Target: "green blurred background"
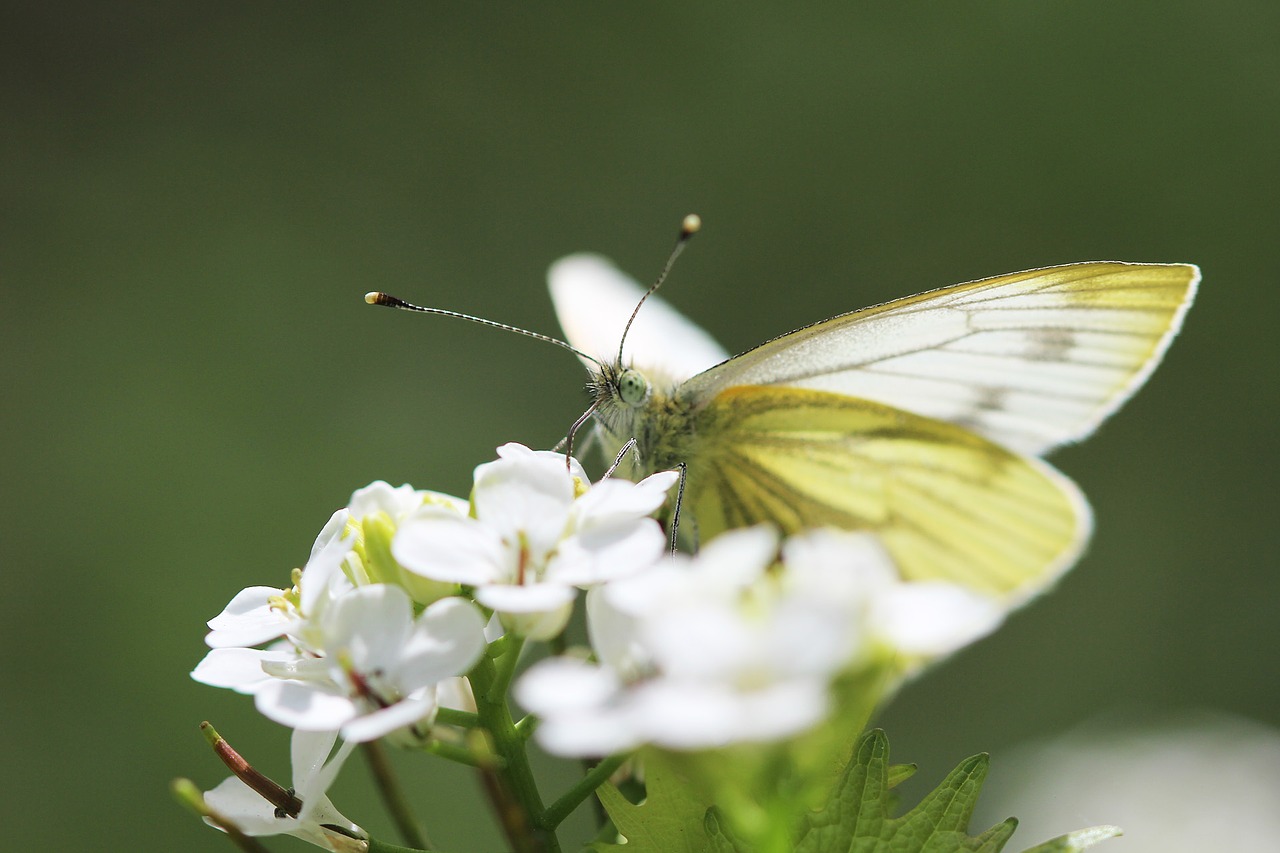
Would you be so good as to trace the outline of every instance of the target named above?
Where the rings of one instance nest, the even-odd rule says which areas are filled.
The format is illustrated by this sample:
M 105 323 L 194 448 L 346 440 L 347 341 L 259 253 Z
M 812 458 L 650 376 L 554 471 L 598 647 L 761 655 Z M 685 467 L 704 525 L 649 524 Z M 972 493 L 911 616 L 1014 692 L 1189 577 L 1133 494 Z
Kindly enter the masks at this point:
M 706 227 L 679 264 L 665 295 L 735 351 L 816 319 L 927 288 L 1023 268 L 1086 259 L 1198 262 L 1205 271 L 1200 300 L 1151 385 L 1087 443 L 1054 456 L 1091 496 L 1099 526 L 1091 551 L 1055 593 L 1018 614 L 1003 630 L 908 688 L 882 717 L 898 759 L 918 762 L 930 782 L 973 751 L 1000 751 L 1114 708 L 1212 707 L 1280 724 L 1275 428 L 1280 119 L 1280 6 L 1269 0 L 1014 3 L 564 4 L 536 9 L 474 4 L 6 4 L 0 26 L 4 420 L 4 688 L 0 688 L 5 839 L 25 849 L 230 850 L 170 800 L 166 783 L 185 774 L 209 788 L 225 775 L 195 730 L 206 717 L 265 769 L 287 777 L 287 731 L 256 716 L 248 699 L 194 684 L 186 674 L 203 654 L 203 622 L 246 584 L 282 584 L 332 510 L 373 478 L 466 494 L 472 469 L 508 439 L 550 447 L 584 406 L 581 365 L 558 349 L 464 324 L 370 309 L 360 299 L 369 288 L 554 333 L 543 277 L 548 263 L 571 250 L 601 250 L 641 280 L 656 274 L 684 213 L 700 212 Z M 401 763 L 438 843 L 453 851 L 501 848 L 470 774 L 435 762 Z M 357 760 L 333 798 L 359 823 L 386 832 Z

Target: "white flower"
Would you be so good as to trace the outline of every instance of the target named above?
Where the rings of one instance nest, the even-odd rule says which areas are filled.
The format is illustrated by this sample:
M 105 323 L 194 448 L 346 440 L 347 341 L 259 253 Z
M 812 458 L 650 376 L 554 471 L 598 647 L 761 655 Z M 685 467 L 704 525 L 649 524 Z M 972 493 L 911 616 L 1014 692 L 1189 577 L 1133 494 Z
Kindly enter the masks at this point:
M 424 490 L 418 490 L 407 484 L 395 488 L 380 479 L 353 493 L 348 508 L 353 519 L 362 520 L 382 513 L 396 521 L 400 521 L 426 504 L 444 507 L 465 514 L 468 510 L 467 501 L 442 493 Z
M 355 587 L 342 568 L 352 553 L 354 538 L 344 536 L 350 513 L 344 509 L 335 512 L 316 539 L 306 566 L 295 574 L 298 583 L 291 590 L 260 586 L 246 588 L 237 594 L 219 615 L 208 621 L 210 629 L 205 641 L 212 649 L 190 674 L 194 680 L 212 686 L 229 688 L 251 695 L 272 680 L 263 671 L 264 663 L 281 664 L 298 661 L 317 652 L 318 639 L 312 627 L 314 618 L 325 612 L 332 602 Z M 283 638 L 289 641 L 274 643 L 267 651 L 249 647 Z
M 600 665 L 560 658 L 534 666 L 517 685 L 516 699 L 543 719 L 536 736 L 548 751 L 562 755 L 602 755 L 649 743 L 670 749 L 692 750 L 789 737 L 819 722 L 828 711 L 830 682 L 839 674 L 883 659 L 885 646 L 908 664 L 958 647 L 993 628 L 1001 613 L 995 603 L 942 584 L 901 583 L 887 555 L 872 536 L 822 530 L 792 538 L 783 547 L 779 564 L 777 537 L 769 528 L 730 531 L 711 541 L 695 559 L 681 558 L 591 591 L 588 596 L 588 629 Z
M 207 622 L 210 629 L 205 642 L 213 649 L 257 646 L 288 634 L 301 635 L 306 617 L 320 610 L 329 601 L 353 586 L 340 569 L 351 552 L 354 540 L 344 535 L 350 514 L 345 508 L 334 513 L 315 540 L 306 566 L 302 569 L 295 590 L 258 586 L 246 588 L 236 595 L 221 613 Z
M 363 830 L 340 813 L 325 794 L 355 744 L 345 742 L 333 757 L 329 757 L 336 738 L 334 732 L 310 732 L 294 731 L 291 743 L 293 794 L 301 803 L 301 811 L 295 816 L 279 814 L 276 806 L 233 775 L 204 795 L 208 806 L 233 822 L 240 829 L 250 836 L 292 835 L 329 850 L 356 849 L 343 845 L 347 837 L 324 827 L 338 827 L 355 837 L 365 838 Z
M 476 468 L 472 497 L 473 517 L 428 505 L 402 523 L 391 546 L 396 560 L 408 570 L 428 578 L 475 587 L 475 600 L 499 613 L 506 628 L 535 639 L 546 639 L 560 633 L 569 617 L 577 588 L 632 574 L 652 564 L 662 553 L 666 537 L 650 515 L 664 502 L 667 491 L 678 477 L 673 471 L 656 474 L 639 483 L 608 479 L 592 487 L 578 463 L 552 451 L 535 452 L 516 443 L 498 448 L 499 459 Z
M 313 626 L 324 653 L 283 662 L 263 661 L 261 667 L 271 678 L 253 690 L 258 710 L 269 718 L 294 728 L 311 731 L 340 731 L 346 740 L 368 741 L 415 723 L 430 720 L 436 712 L 436 683 L 465 673 L 478 661 L 485 648 L 483 617 L 471 603 L 459 598 L 443 599 L 432 604 L 415 620 L 410 596 L 397 586 L 376 584 L 357 588 L 337 600 Z
M 940 581 L 901 582 L 889 558 L 871 536 L 832 530 L 818 530 L 787 540 L 781 552 L 789 572 L 802 571 L 810 580 L 813 589 L 825 589 L 859 611 L 870 637 L 887 645 L 909 672 L 927 660 L 947 655 L 992 632 L 1000 623 L 1008 610 L 994 599 L 957 584 Z M 858 557 L 870 548 L 881 555 L 873 560 Z
M 325 633 L 317 628 L 330 605 L 355 588 L 375 582 L 403 583 L 417 603 L 428 603 L 458 592 L 455 586 L 437 583 L 402 571 L 389 556 L 389 541 L 400 520 L 426 505 L 462 516 L 467 512 L 467 502 L 447 495 L 376 481 L 352 494 L 349 506 L 334 513 L 316 539 L 305 567 L 295 573 L 295 586 L 289 590 L 257 585 L 240 591 L 219 615 L 210 620 L 206 642 L 212 649 L 191 674 L 202 683 L 252 694 L 273 680 L 262 671 L 263 664 L 305 666 L 305 660 L 324 655 Z M 250 648 L 284 638 L 266 650 Z

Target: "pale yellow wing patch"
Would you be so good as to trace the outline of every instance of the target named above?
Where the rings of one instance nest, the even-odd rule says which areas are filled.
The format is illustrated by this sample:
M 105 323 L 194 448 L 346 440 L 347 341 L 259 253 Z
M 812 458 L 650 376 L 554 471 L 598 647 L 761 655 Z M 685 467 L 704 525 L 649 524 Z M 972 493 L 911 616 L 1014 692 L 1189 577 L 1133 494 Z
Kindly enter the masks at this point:
M 943 288 L 838 316 L 772 340 L 690 379 L 680 392 L 696 406 L 737 385 L 785 386 L 825 391 L 870 400 L 965 427 L 1011 449 L 1036 456 L 1062 443 L 1082 439 L 1142 385 L 1169 345 L 1194 297 L 1200 271 L 1192 265 L 1088 262 L 1021 272 Z
M 687 504 L 702 540 L 725 529 L 769 521 L 789 533 L 818 525 L 877 532 L 906 578 L 947 580 L 1013 601 L 1026 599 L 1047 585 L 1076 560 L 1092 528 L 1089 508 L 1074 484 L 1040 460 L 1020 455 L 960 427 L 873 402 L 825 392 L 742 385 L 717 394 L 696 416 L 696 450 L 689 458 Z

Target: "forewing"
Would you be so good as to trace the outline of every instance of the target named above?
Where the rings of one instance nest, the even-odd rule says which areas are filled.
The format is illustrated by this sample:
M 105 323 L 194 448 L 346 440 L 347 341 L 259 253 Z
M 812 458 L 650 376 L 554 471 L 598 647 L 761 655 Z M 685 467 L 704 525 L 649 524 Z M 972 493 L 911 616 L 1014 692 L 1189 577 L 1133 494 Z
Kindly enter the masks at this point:
M 681 391 L 686 399 L 699 406 L 726 389 L 742 385 L 785 386 L 821 390 L 866 399 L 963 426 L 1016 451 L 1038 455 L 1060 444 L 1084 438 L 1146 380 L 1180 327 L 1199 281 L 1199 270 L 1192 265 L 1089 262 L 1027 271 L 949 287 L 835 317 L 770 341 L 690 380 Z
M 625 326 L 645 290 L 601 256 L 577 253 L 557 261 L 549 270 L 548 280 L 556 312 L 569 344 L 611 365 L 616 358 Z M 673 386 L 728 358 L 728 353 L 707 333 L 658 297 L 651 296 L 640 310 L 627 337 L 623 360 L 624 365 L 635 365 L 660 387 Z M 583 360 L 590 370 L 595 366 Z
M 907 579 L 944 579 L 1016 602 L 1045 587 L 1076 560 L 1092 529 L 1088 504 L 1073 483 L 1040 460 L 1015 453 L 960 427 L 876 403 L 817 391 L 747 386 L 728 389 L 710 401 L 697 416 L 698 445 L 688 464 L 688 504 L 700 540 L 723 530 L 769 521 L 789 533 L 820 525 L 877 532 Z

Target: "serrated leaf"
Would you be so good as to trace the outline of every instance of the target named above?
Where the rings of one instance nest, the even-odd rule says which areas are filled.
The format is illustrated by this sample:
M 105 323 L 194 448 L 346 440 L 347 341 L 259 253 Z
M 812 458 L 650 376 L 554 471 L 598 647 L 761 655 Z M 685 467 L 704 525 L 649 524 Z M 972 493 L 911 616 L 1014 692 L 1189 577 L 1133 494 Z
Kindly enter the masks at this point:
M 708 810 L 711 804 L 703 802 L 689 783 L 661 753 L 653 752 L 645 755 L 646 798 L 641 804 L 630 803 L 614 785 L 604 784 L 596 793 L 620 835 L 626 839 L 626 845 L 595 842 L 589 847 L 599 853 L 616 853 L 625 849 L 626 853 L 705 853 L 710 850 L 720 853 L 733 853 L 733 841 L 717 828 L 718 840 L 712 841 L 708 833 Z
M 1119 827 L 1108 825 L 1101 825 L 1080 830 L 1055 838 L 1029 849 L 1024 853 L 1077 853 L 1095 845 L 1104 840 L 1122 835 L 1122 831 Z
M 893 765 L 888 768 L 887 784 L 888 788 L 893 789 L 910 778 L 917 772 L 918 768 L 917 764 L 903 764 L 899 765 Z
M 986 754 L 965 760 L 913 809 L 898 818 L 890 817 L 888 742 L 882 730 L 871 730 L 859 740 L 852 760 L 822 809 L 807 818 L 794 844 L 797 853 L 963 853 L 1000 853 L 1017 824 L 1011 819 L 975 837 L 968 836 L 968 825 L 989 766 Z
M 792 822 L 796 812 L 771 812 L 777 819 L 744 841 L 741 825 L 733 826 L 733 816 L 708 802 L 680 770 L 678 760 L 657 751 L 646 756 L 646 800 L 633 805 L 613 785 L 602 786 L 598 795 L 626 844 L 593 843 L 590 848 L 598 853 L 740 853 L 759 850 L 763 835 L 769 836 L 768 850 L 788 849 L 798 853 L 1001 853 L 1018 825 L 1013 817 L 971 837 L 968 826 L 989 768 L 988 756 L 981 753 L 962 762 L 916 806 L 901 816 L 891 817 L 897 796 L 890 789 L 915 773 L 915 765 L 890 765 L 888 740 L 881 730 L 865 732 L 855 745 L 854 754 L 821 809 L 807 813 Z M 1071 833 L 1039 845 L 1024 853 L 1076 853 L 1121 833 L 1114 827 L 1102 826 Z

